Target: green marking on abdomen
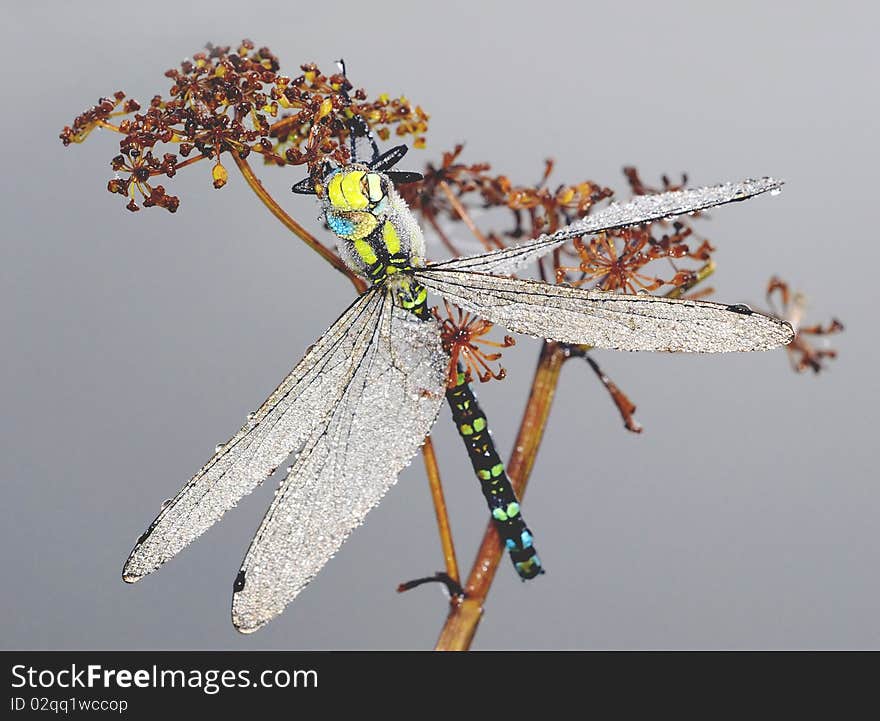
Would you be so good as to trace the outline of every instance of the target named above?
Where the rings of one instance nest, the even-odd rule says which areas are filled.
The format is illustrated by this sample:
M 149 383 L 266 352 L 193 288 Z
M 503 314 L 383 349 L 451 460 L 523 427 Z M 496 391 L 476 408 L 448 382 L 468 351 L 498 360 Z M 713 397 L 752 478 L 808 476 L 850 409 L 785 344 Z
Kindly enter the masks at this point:
M 471 387 L 466 383 L 464 373 L 458 372 L 456 386 L 447 390 L 446 395 L 457 428 L 464 443 L 496 527 L 517 572 L 524 579 L 531 579 L 543 572 L 543 567 L 532 542 L 532 535 L 520 512 L 519 502 L 489 434 L 486 417 L 479 405 Z
M 455 423 L 464 442 L 497 530 L 507 550 L 516 571 L 524 581 L 545 572 L 533 544 L 532 535 L 519 510 L 519 502 L 489 434 L 486 417 L 479 405 L 470 385 L 466 383 L 463 371 L 459 367 L 457 375 L 457 386 L 447 389 L 446 396 Z M 426 292 L 412 293 L 417 298 L 415 305 L 406 309 L 426 321 L 431 317 L 426 301 Z M 418 291 L 425 290 L 417 286 Z

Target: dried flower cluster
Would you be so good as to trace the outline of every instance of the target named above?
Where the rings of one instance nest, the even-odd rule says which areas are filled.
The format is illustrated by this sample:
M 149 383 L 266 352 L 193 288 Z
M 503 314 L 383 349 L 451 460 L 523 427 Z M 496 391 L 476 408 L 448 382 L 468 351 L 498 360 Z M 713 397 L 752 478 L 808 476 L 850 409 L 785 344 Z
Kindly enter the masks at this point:
M 667 290 L 689 286 L 696 279 L 697 269 L 680 268 L 675 262 L 687 259 L 696 260 L 703 266 L 711 262 L 711 253 L 715 250 L 706 239 L 698 239 L 699 245 L 693 249 L 685 241 L 697 237 L 692 227 L 680 219 L 672 222 L 658 222 L 643 226 L 602 233 L 587 240 L 575 239 L 573 245 L 580 261 L 577 266 L 556 265 L 556 282 L 566 282 L 579 286 L 588 284 L 599 289 L 628 293 L 649 292 L 668 286 Z M 664 175 L 662 188 L 654 188 L 644 184 L 635 168 L 624 168 L 633 196 L 677 190 L 686 185 L 687 177 L 683 176 L 681 184 L 673 184 Z M 666 259 L 673 275 L 665 277 L 646 273 L 645 266 L 655 261 Z
M 818 373 L 826 368 L 827 361 L 837 357 L 837 351 L 827 346 L 827 337 L 843 331 L 845 326 L 835 317 L 826 325 L 818 324 L 805 326 L 802 322 L 807 303 L 804 294 L 800 292 L 792 292 L 786 282 L 775 276 L 769 280 L 766 296 L 773 312 L 789 321 L 796 331 L 795 339 L 785 348 L 793 368 L 799 373 L 808 370 Z M 823 347 L 817 348 L 814 344 L 816 340 L 824 341 Z
M 398 136 L 413 136 L 415 146 L 423 145 L 429 116 L 404 97 L 392 99 L 385 94 L 370 102 L 363 90 L 354 90 L 342 73 L 324 76 L 314 64 L 301 65 L 302 73 L 294 78 L 280 74 L 278 58 L 267 48 L 257 48 L 246 39 L 235 49 L 210 45 L 165 74 L 173 83 L 166 96 L 155 95 L 142 113 L 140 104 L 119 91 L 111 98 L 103 98 L 61 131 L 60 138 L 65 145 L 82 142 L 98 126 L 122 134 L 120 153 L 110 163 L 116 175 L 108 184 L 108 190 L 128 198 L 128 210 L 139 210 L 138 199 L 146 207 L 157 206 L 175 212 L 180 202 L 153 179 L 163 176 L 171 178 L 183 167 L 208 158 L 213 162 L 211 177 L 215 189 L 225 186 L 229 175 L 221 160 L 222 153 L 233 152 L 243 159 L 253 151 L 275 165 L 308 165 L 311 170 L 327 161 L 342 163 L 348 159 L 347 138 L 350 118 L 358 114 L 382 138 L 389 137 L 392 127 Z
M 500 352 L 486 352 L 482 347 L 497 348 L 507 348 L 515 345 L 515 340 L 510 336 L 505 336 L 502 342 L 491 341 L 483 337 L 494 327 L 492 323 L 449 303 L 444 298 L 445 316 L 440 313 L 437 308 L 432 309 L 434 315 L 440 325 L 442 341 L 450 358 L 447 370 L 447 384 L 451 388 L 457 384 L 457 373 L 460 365 L 463 370 L 466 381 L 470 383 L 475 376 L 483 383 L 491 379 L 500 380 L 506 377 L 506 370 L 499 365 L 496 369 L 491 366 L 502 357 Z
M 458 144 L 452 151 L 443 153 L 440 165 L 427 164 L 422 182 L 401 187 L 401 193 L 413 209 L 420 211 L 435 229 L 437 217 L 444 216 L 456 221 L 464 221 L 459 207 L 508 208 L 514 216 L 514 227 L 500 233 L 488 233 L 479 237 L 486 247 L 500 247 L 510 240 L 534 237 L 544 232 L 550 232 L 585 214 L 597 203 L 613 194 L 611 190 L 594 182 L 586 181 L 573 185 L 560 185 L 551 191 L 546 185 L 553 168 L 553 161 L 547 161 L 544 172 L 539 182 L 535 186 L 516 185 L 503 175 L 492 175 L 489 163 L 466 164 L 458 161 L 464 147 Z M 442 240 L 454 250 L 454 244 L 443 234 Z
M 672 222 L 671 231 L 656 237 L 652 234 L 653 227 L 660 227 L 659 222 L 647 227 L 627 228 L 612 232 L 603 233 L 588 240 L 576 239 L 573 244 L 580 258 L 580 263 L 577 267 L 559 266 L 556 271 L 558 282 L 570 282 L 574 285 L 593 284 L 600 289 L 630 293 L 658 290 L 666 285 L 676 288 L 692 282 L 696 269 L 681 269 L 675 266 L 674 261 L 688 258 L 698 260 L 704 264 L 710 261 L 713 248 L 705 239 L 694 251 L 683 241 L 693 234 L 693 229 L 681 222 Z M 668 278 L 663 278 L 643 272 L 647 264 L 660 259 L 669 259 L 674 275 Z

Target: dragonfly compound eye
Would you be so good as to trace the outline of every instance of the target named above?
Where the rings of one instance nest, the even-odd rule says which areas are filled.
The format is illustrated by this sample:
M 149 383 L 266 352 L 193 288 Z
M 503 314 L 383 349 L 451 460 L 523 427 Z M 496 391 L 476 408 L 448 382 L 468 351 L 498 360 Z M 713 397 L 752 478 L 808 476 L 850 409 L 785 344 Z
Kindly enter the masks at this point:
M 378 204 L 385 198 L 386 193 L 382 179 L 380 175 L 376 173 L 368 173 L 364 176 L 363 183 L 363 190 L 367 196 L 371 204 Z
M 346 212 L 357 211 L 371 211 L 382 205 L 387 195 L 385 184 L 380 174 L 359 169 L 343 170 L 333 174 L 327 181 L 326 186 L 327 197 L 329 204 L 334 210 Z

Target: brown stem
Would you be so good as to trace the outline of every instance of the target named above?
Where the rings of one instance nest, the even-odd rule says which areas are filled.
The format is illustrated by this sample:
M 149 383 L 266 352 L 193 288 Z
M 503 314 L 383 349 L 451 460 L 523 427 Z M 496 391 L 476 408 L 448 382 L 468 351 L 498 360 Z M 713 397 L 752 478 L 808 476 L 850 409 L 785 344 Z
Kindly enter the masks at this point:
M 202 160 L 207 159 L 211 157 L 210 155 L 197 155 L 199 156 L 194 156 L 183 161 L 175 166 L 175 172 L 183 168 L 191 165 Z M 162 170 L 155 174 L 162 174 Z
M 463 205 L 454 193 L 446 181 L 440 181 L 439 186 L 442 191 L 446 196 L 453 208 L 472 233 L 484 246 L 487 251 L 494 249 L 491 243 L 479 229 L 469 215 Z
M 280 206 L 262 185 L 261 181 L 257 178 L 248 162 L 237 153 L 233 152 L 231 156 L 249 185 L 258 197 L 276 218 L 335 268 L 348 277 L 360 294 L 366 290 L 366 283 L 352 272 L 336 254 L 326 247 L 290 216 Z
M 453 542 L 443 490 L 436 456 L 430 436 L 427 436 L 422 449 L 422 453 L 435 511 L 447 575 L 457 583 L 460 583 L 459 570 Z
M 119 126 L 102 120 L 97 120 L 95 123 L 95 127 L 99 127 L 115 132 L 120 133 L 122 132 Z
M 302 122 L 302 119 L 299 113 L 284 117 L 274 122 L 270 127 L 270 134 L 274 137 L 278 137 L 289 131 L 289 129 Z
M 692 278 L 682 285 L 671 290 L 665 294 L 665 297 L 676 299 L 679 298 L 712 275 L 716 269 L 716 263 L 710 259 L 701 267 L 697 270 Z
M 542 440 L 562 366 L 567 358 L 566 350 L 559 343 L 544 341 L 533 380 L 530 394 L 524 411 L 515 445 L 507 469 L 514 491 L 522 498 Z M 494 525 L 490 522 L 483 537 L 465 587 L 466 597 L 454 602 L 436 645 L 435 650 L 466 650 L 470 647 L 483 612 L 483 607 L 503 553 L 503 548 Z

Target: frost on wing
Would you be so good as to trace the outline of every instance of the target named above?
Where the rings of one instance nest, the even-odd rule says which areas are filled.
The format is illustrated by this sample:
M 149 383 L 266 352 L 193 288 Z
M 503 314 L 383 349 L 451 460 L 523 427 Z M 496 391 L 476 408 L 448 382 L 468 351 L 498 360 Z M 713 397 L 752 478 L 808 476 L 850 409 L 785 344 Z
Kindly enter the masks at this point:
M 388 490 L 422 444 L 435 419 L 444 398 L 446 358 L 435 321 L 420 321 L 411 314 L 397 307 L 386 297 L 383 313 L 361 362 L 326 420 L 317 428 L 296 460 L 254 538 L 236 580 L 232 612 L 234 625 L 242 632 L 253 632 L 279 613 L 303 589 Z

